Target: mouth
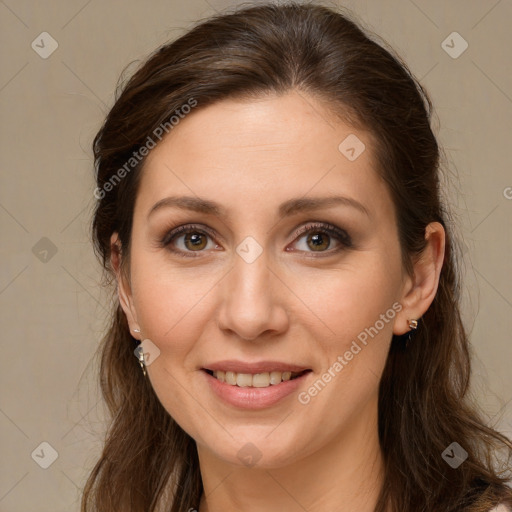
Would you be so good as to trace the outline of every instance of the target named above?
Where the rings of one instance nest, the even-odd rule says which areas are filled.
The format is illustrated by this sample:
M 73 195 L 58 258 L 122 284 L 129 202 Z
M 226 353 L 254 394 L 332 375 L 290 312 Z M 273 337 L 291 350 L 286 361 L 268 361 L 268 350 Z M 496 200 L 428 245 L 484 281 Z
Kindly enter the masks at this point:
M 312 371 L 310 368 L 299 372 L 282 371 L 276 371 L 257 373 L 239 373 L 231 371 L 213 370 L 203 368 L 202 370 L 214 378 L 221 382 L 231 386 L 259 388 L 265 388 L 278 385 L 284 382 L 297 379 L 303 375 Z

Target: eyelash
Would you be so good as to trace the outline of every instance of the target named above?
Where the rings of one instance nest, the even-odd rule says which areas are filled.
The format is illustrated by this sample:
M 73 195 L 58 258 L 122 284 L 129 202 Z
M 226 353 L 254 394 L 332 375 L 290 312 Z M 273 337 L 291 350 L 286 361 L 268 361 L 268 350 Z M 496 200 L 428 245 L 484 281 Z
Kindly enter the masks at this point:
M 318 222 L 318 223 L 309 224 L 300 228 L 296 231 L 294 241 L 311 232 L 316 233 L 321 233 L 326 234 L 337 239 L 341 246 L 336 249 L 325 251 L 319 251 L 318 256 L 311 257 L 321 257 L 326 254 L 331 255 L 340 251 L 344 248 L 352 248 L 352 242 L 350 237 L 347 232 L 329 223 Z M 197 257 L 201 254 L 193 255 L 194 251 L 183 251 L 173 248 L 171 243 L 181 235 L 191 233 L 197 233 L 209 236 L 214 239 L 214 232 L 208 228 L 192 224 L 188 224 L 176 228 L 167 233 L 160 242 L 161 246 L 169 248 L 172 252 L 184 257 Z M 315 251 L 304 251 L 309 252 L 315 254 Z M 195 251 L 200 253 L 205 251 Z

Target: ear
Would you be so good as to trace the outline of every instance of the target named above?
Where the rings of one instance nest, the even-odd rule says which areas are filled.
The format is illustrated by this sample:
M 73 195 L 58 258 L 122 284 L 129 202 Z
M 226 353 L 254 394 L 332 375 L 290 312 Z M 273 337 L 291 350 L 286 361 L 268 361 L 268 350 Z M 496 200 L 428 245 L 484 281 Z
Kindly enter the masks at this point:
M 135 308 L 134 308 L 130 284 L 128 279 L 121 267 L 122 255 L 121 243 L 117 232 L 114 232 L 111 237 L 110 241 L 111 245 L 110 257 L 111 265 L 115 273 L 116 277 L 119 302 L 126 316 L 132 336 L 138 337 L 133 333 L 134 329 L 139 329 Z
M 396 319 L 393 331 L 394 335 L 401 335 L 410 332 L 409 321 L 413 319 L 418 320 L 427 311 L 434 299 L 438 288 L 440 275 L 445 253 L 445 230 L 439 222 L 432 222 L 425 228 L 425 237 L 427 244 L 423 251 L 413 264 L 413 275 L 406 278 L 404 282 L 403 293 L 401 301 L 402 309 Z

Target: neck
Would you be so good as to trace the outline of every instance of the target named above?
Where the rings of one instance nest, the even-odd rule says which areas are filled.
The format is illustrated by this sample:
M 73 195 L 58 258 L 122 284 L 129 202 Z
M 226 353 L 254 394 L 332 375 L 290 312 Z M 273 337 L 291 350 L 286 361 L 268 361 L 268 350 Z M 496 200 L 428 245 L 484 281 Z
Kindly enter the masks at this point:
M 383 461 L 378 439 L 377 410 L 376 401 L 368 404 L 369 410 L 327 443 L 319 450 L 305 457 L 295 459 L 290 465 L 266 469 L 237 466 L 218 459 L 213 453 L 197 446 L 204 489 L 198 512 L 216 512 L 241 509 L 245 512 L 267 511 L 274 512 L 285 510 L 292 512 L 318 512 L 327 510 L 369 512 L 374 511 L 383 482 Z

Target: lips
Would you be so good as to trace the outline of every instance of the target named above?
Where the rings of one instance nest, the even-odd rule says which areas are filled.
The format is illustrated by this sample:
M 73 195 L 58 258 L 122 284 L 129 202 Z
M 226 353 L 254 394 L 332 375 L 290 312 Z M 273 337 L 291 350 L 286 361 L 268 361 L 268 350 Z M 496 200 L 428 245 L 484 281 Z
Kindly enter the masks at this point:
M 266 408 L 276 404 L 305 384 L 310 374 L 313 370 L 305 365 L 280 361 L 264 361 L 248 362 L 237 360 L 224 360 L 208 363 L 201 368 L 207 385 L 214 395 L 226 403 L 237 408 L 258 410 Z
M 300 373 L 306 370 L 312 370 L 306 366 L 276 361 L 245 362 L 236 360 L 226 360 L 206 364 L 202 369 L 211 372 L 216 371 L 231 372 L 239 374 L 256 374 L 276 372 L 282 372 Z
M 228 405 L 239 409 L 260 410 L 276 405 L 282 400 L 284 400 L 302 387 L 306 386 L 312 370 L 305 370 L 296 374 L 293 379 L 290 372 L 264 372 L 257 374 L 239 374 L 232 372 L 224 372 L 220 370 L 212 370 L 202 369 L 201 373 L 205 383 L 216 398 Z M 265 366 L 265 368 L 276 367 L 272 362 L 272 366 Z M 285 367 L 296 367 L 285 363 Z M 247 369 L 247 364 L 241 366 Z M 279 375 L 279 382 L 276 381 Z

